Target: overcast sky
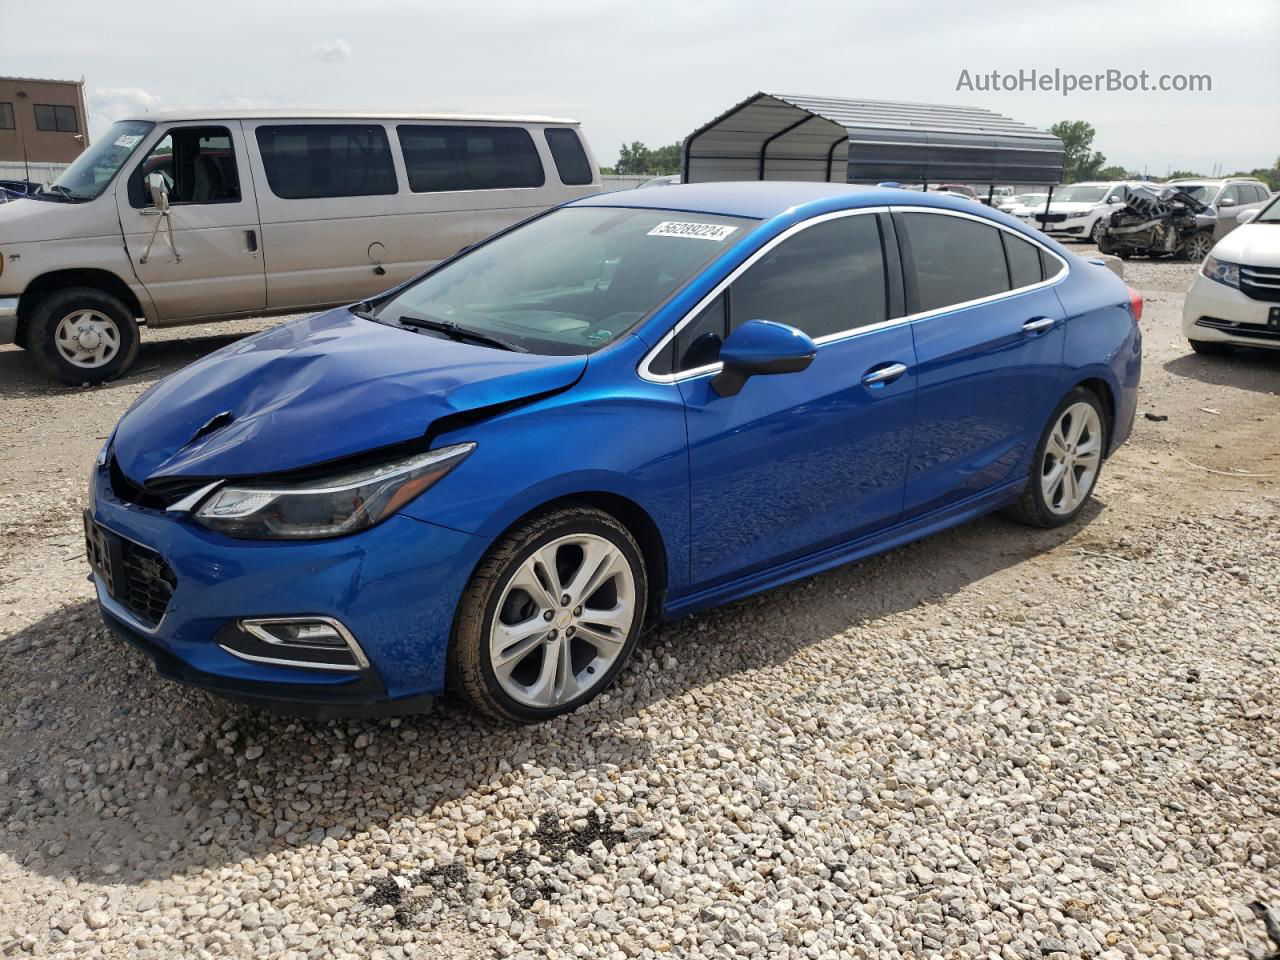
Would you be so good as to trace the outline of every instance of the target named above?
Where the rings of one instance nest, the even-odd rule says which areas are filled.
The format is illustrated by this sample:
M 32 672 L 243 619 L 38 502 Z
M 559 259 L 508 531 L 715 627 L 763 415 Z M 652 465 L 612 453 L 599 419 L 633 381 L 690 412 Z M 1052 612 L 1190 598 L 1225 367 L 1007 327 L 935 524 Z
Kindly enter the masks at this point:
M 580 119 L 602 164 L 612 164 L 622 141 L 641 140 L 652 146 L 673 142 L 756 91 L 976 105 L 1043 128 L 1060 119 L 1086 119 L 1098 129 L 1095 144 L 1111 162 L 1163 176 L 1170 168 L 1231 171 L 1271 165 L 1280 153 L 1280 4 L 1273 0 L 1236 0 L 1228 5 L 1168 0 L 1158 5 L 1087 1 L 1005 0 L 972 4 L 919 0 L 866 3 L 853 0 L 654 0 L 619 5 L 590 0 L 445 4 L 391 0 L 310 0 L 295 4 L 233 0 L 204 5 L 58 0 L 56 11 L 19 29 L 3 10 L 18 0 L 0 0 L 0 73 L 86 80 L 92 133 L 124 113 L 168 108 L 262 106 L 348 108 L 382 111 L 540 113 Z M 1211 93 L 957 92 L 959 74 L 1032 69 L 1090 73 L 1107 70 L 1210 74 Z

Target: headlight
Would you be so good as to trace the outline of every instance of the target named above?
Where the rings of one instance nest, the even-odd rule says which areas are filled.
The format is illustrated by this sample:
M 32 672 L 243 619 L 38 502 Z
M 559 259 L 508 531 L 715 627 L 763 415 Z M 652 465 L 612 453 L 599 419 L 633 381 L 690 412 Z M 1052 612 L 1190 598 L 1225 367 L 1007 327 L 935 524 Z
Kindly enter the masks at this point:
M 102 446 L 96 458 L 95 463 L 90 472 L 87 495 L 87 506 L 91 514 L 96 508 L 96 487 L 98 470 L 105 466 L 114 437 L 114 429 Z
M 342 536 L 376 525 L 438 481 L 475 449 L 475 443 L 462 443 L 370 467 L 364 467 L 310 482 L 290 485 L 262 483 L 228 485 L 215 492 L 193 515 L 203 526 L 234 537 L 250 539 L 310 539 Z
M 1217 260 L 1211 256 L 1207 256 L 1203 264 L 1201 272 L 1210 279 L 1238 290 L 1240 284 L 1239 269 L 1238 265 Z
M 1067 215 L 1067 219 L 1076 219 L 1083 218 L 1089 214 L 1086 212 L 1072 212 Z

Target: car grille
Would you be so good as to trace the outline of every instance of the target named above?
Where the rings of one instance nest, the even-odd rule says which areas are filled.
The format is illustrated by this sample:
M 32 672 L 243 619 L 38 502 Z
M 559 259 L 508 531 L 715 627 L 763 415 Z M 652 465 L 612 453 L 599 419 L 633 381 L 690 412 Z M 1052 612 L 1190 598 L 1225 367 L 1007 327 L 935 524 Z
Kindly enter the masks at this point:
M 1235 336 L 1251 338 L 1267 341 L 1280 341 L 1280 328 L 1274 328 L 1266 327 L 1255 324 L 1243 324 L 1212 317 L 1204 316 L 1195 321 L 1197 326 L 1218 330 Z
M 86 513 L 85 517 L 86 551 L 91 567 L 103 583 L 110 597 L 147 625 L 154 626 L 162 619 L 177 583 L 173 570 L 156 551 L 119 536 L 98 525 Z
M 1280 267 L 1259 267 L 1241 265 L 1240 270 L 1240 291 L 1252 299 L 1269 302 L 1280 302 Z
M 1067 220 L 1067 214 L 1055 213 L 1049 214 L 1036 214 L 1035 219 L 1043 223 L 1058 223 Z

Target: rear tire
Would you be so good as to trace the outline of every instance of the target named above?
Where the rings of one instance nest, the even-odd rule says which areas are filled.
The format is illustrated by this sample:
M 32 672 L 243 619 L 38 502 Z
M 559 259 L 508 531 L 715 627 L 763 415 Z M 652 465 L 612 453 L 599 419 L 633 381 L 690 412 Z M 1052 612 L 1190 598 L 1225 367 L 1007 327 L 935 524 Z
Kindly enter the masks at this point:
M 1008 517 L 1024 524 L 1046 528 L 1059 527 L 1075 519 L 1091 497 L 1101 470 L 1107 443 L 1107 415 L 1096 394 L 1084 387 L 1075 387 L 1056 407 L 1042 434 L 1030 467 L 1027 486 L 1018 502 L 1004 511 Z
M 1190 345 L 1196 354 L 1210 356 L 1221 356 L 1228 355 L 1231 351 L 1231 345 L 1221 342 L 1216 342 L 1196 340 L 1189 340 Z
M 482 713 L 516 723 L 537 723 L 578 708 L 609 687 L 630 657 L 645 619 L 649 589 L 643 554 L 629 531 L 613 516 L 585 505 L 564 507 L 534 516 L 503 537 L 480 563 L 460 600 L 449 651 L 449 687 Z
M 63 382 L 71 385 L 98 384 L 117 378 L 134 363 L 139 349 L 139 329 L 133 314 L 120 299 L 102 290 L 86 287 L 73 287 L 56 291 L 42 298 L 32 310 L 25 333 L 26 346 L 41 368 Z

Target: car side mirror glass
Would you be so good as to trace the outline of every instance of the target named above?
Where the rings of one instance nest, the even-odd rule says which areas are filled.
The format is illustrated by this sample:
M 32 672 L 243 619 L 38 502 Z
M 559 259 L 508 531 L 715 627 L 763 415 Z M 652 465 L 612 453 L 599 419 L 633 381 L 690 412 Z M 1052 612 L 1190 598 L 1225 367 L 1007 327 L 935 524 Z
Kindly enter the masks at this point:
M 711 380 L 711 387 L 722 397 L 733 396 L 740 392 L 747 379 L 752 376 L 793 373 L 805 370 L 816 356 L 817 346 L 808 335 L 791 326 L 767 320 L 755 319 L 745 323 L 730 333 L 720 349 L 720 359 L 724 369 Z
M 163 176 L 159 173 L 154 172 L 146 176 L 146 186 L 153 206 L 160 212 L 167 212 L 169 205 L 169 198 L 167 186 Z

